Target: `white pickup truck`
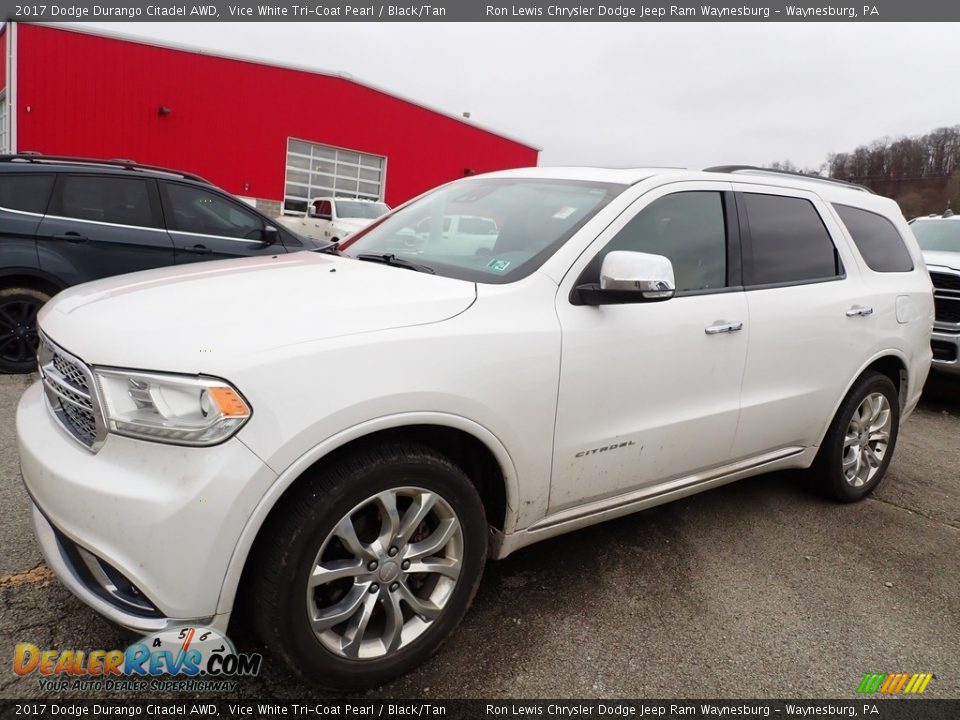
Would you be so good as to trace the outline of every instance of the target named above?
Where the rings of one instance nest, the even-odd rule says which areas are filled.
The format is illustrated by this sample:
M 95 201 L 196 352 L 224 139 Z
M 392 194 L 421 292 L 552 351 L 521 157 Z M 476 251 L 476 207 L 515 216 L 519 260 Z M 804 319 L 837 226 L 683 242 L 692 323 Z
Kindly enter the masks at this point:
M 311 239 L 338 242 L 366 226 L 391 210 L 385 203 L 377 201 L 328 197 L 320 197 L 311 200 L 304 215 L 285 215 L 278 217 L 277 221 L 294 231 Z

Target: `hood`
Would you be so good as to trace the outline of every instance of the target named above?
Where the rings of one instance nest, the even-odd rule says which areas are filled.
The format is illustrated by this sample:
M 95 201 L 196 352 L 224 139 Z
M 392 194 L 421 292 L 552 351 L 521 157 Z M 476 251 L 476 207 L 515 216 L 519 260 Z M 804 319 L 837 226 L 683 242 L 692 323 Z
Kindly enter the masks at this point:
M 316 252 L 301 252 L 288 255 L 200 263 L 135 273 L 80 285 L 60 293 L 44 307 L 38 318 L 41 329 L 52 341 L 91 364 L 188 373 L 214 373 L 240 358 L 283 346 L 355 334 L 442 321 L 466 310 L 477 297 L 474 283 Z
M 938 266 L 951 268 L 960 271 L 960 252 L 936 251 L 923 251 L 923 255 L 926 265 L 931 266 Z

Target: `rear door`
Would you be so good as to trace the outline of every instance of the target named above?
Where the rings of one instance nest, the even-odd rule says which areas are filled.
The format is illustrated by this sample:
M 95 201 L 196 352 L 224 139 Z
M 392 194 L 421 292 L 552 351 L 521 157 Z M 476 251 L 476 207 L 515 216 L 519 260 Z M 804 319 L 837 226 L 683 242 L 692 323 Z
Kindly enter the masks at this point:
M 201 186 L 162 180 L 163 207 L 169 234 L 176 249 L 176 264 L 215 259 L 270 255 L 286 252 L 282 242 L 266 243 L 264 231 L 268 224 L 264 218 L 242 203 L 218 191 Z
M 39 226 L 37 246 L 41 268 L 61 278 L 69 285 L 120 274 L 171 265 L 174 261 L 173 245 L 162 226 L 159 200 L 155 179 L 107 174 L 78 174 L 59 174 L 47 215 Z
M 751 329 L 743 386 L 741 411 L 734 456 L 744 457 L 775 449 L 816 445 L 846 387 L 866 359 L 877 318 L 854 257 L 835 218 L 820 198 L 809 192 L 736 184 L 743 252 L 743 278 Z
M 15 273 L 18 268 L 38 268 L 36 242 L 36 234 L 47 208 L 54 183 L 54 175 L 22 172 L 0 174 L 0 251 L 2 255 L 2 265 L 0 271 Z

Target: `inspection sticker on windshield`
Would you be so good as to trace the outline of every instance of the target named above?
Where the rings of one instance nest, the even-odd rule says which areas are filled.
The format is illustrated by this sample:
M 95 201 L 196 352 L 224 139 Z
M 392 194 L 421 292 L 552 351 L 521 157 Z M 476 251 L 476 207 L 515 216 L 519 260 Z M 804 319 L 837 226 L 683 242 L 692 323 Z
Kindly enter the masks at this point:
M 577 209 L 569 206 L 564 206 L 559 209 L 552 217 L 556 219 L 566 219 L 570 217 Z
M 505 271 L 511 265 L 510 261 L 494 259 L 489 262 L 486 267 L 490 270 L 494 272 L 501 273 Z

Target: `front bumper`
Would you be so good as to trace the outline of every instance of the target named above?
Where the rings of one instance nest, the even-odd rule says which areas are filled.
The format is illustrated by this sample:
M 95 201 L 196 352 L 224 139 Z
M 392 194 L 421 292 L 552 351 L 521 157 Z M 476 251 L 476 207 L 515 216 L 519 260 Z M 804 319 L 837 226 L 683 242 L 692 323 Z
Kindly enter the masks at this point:
M 960 330 L 951 333 L 935 326 L 932 336 L 931 344 L 933 351 L 932 368 L 936 370 L 960 375 Z
M 78 598 L 107 619 L 119 625 L 145 634 L 157 632 L 181 624 L 192 624 L 211 626 L 218 619 L 214 617 L 175 620 L 164 616 L 145 597 L 140 608 L 122 600 L 117 593 L 116 584 L 103 573 L 96 575 L 81 558 L 85 556 L 102 567 L 102 562 L 55 530 L 37 506 L 33 503 L 32 510 L 35 535 L 47 564 L 62 583 Z M 225 631 L 226 619 L 221 616 L 223 627 L 216 628 Z
M 276 475 L 236 438 L 214 447 L 196 448 L 174 446 L 109 435 L 96 455 L 77 443 L 60 424 L 48 407 L 39 382 L 23 393 L 17 412 L 17 432 L 23 481 L 34 503 L 34 524 L 38 540 L 51 569 L 74 594 L 103 615 L 121 625 L 146 633 L 179 624 L 201 623 L 225 630 L 230 612 L 216 612 L 226 572 L 243 527 Z

